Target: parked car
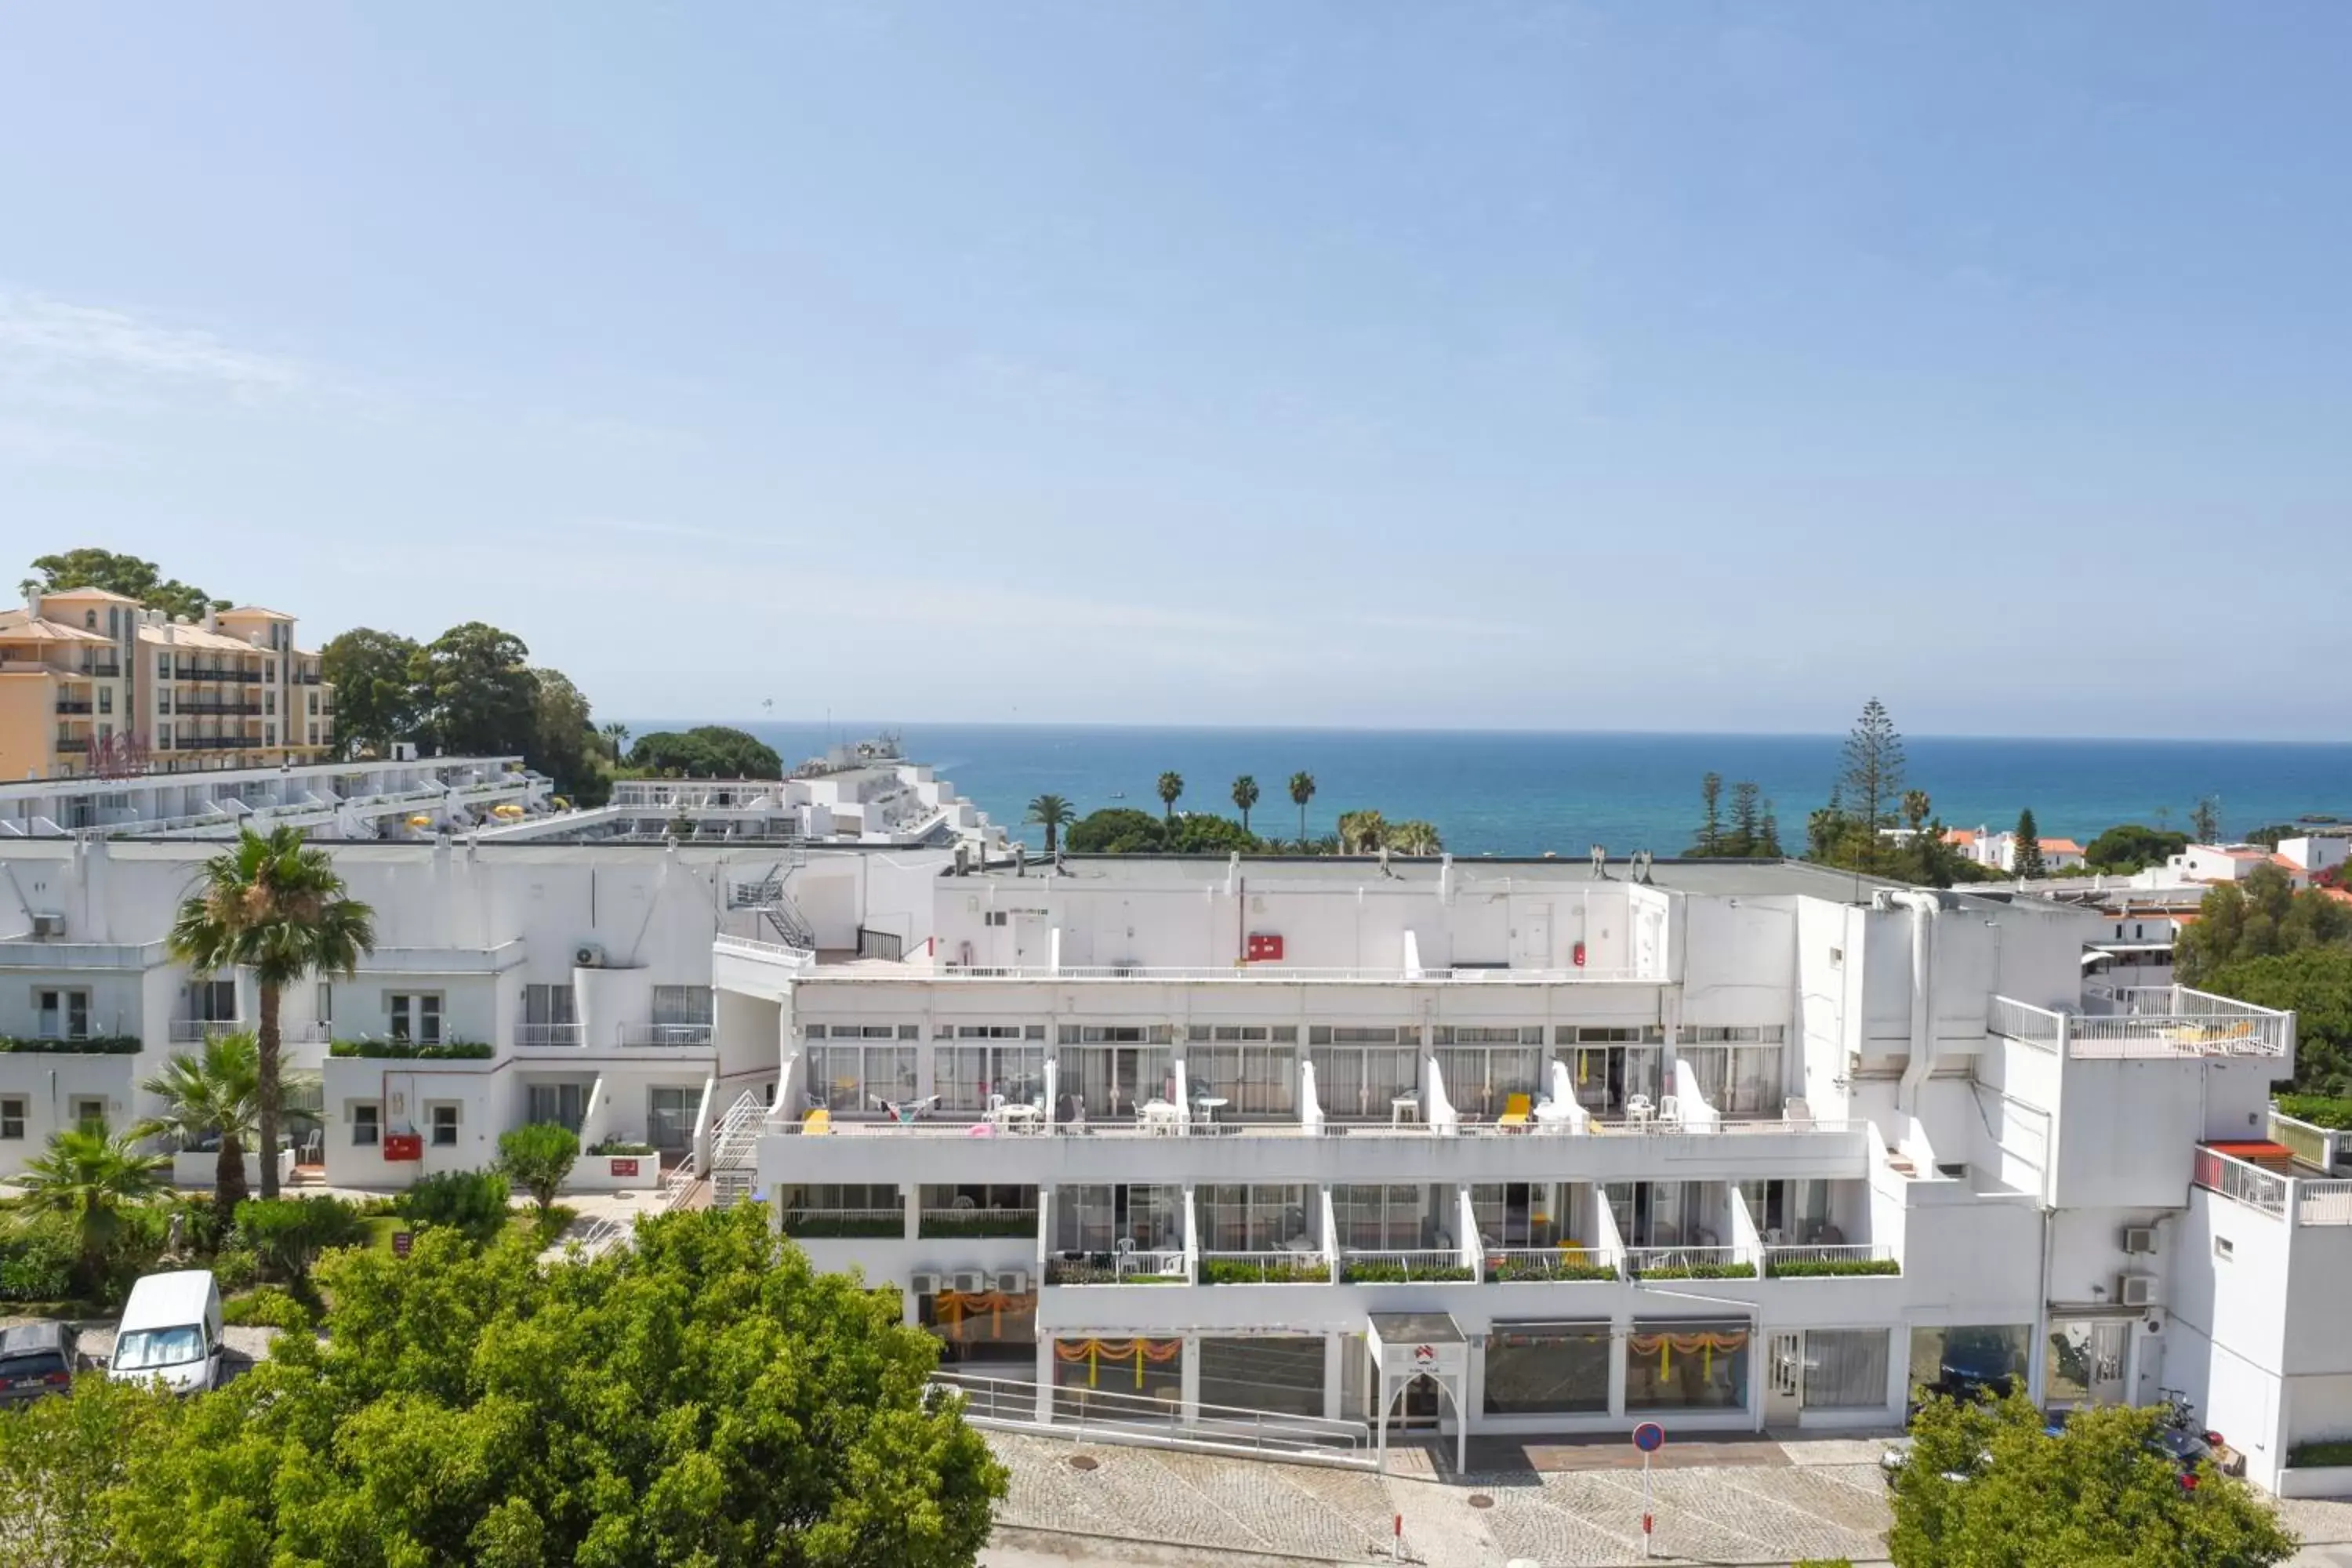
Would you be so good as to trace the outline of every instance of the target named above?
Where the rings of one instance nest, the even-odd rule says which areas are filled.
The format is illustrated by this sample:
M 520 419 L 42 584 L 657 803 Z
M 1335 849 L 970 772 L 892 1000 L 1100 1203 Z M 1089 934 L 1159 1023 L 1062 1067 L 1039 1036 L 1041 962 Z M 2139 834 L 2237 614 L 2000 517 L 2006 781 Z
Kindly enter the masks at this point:
M 150 1275 L 136 1280 L 127 1302 L 109 1363 L 109 1376 L 117 1381 L 159 1381 L 174 1393 L 198 1393 L 219 1386 L 225 1357 L 221 1298 L 215 1278 L 209 1270 L 191 1269 Z
M 46 1321 L 0 1330 L 0 1405 L 19 1404 L 47 1395 L 69 1393 L 79 1363 L 77 1332 L 70 1324 Z

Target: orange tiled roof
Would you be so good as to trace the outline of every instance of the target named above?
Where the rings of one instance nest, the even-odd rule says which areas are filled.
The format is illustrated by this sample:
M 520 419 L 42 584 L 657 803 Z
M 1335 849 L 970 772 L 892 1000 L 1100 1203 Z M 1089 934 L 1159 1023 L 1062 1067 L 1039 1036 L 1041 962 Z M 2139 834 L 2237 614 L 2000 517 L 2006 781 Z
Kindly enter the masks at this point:
M 1944 843 L 1958 846 L 1965 846 L 1974 844 L 1979 837 L 1976 830 L 1961 828 L 1948 828 L 1944 835 Z
M 2082 847 L 2075 841 L 2070 838 L 2053 838 L 2044 837 L 2040 840 L 2041 848 L 2046 853 L 2082 853 Z
M 0 612 L 0 637 L 12 640 L 66 642 L 79 641 L 110 644 L 114 640 L 102 635 L 47 618 L 31 616 L 26 611 Z

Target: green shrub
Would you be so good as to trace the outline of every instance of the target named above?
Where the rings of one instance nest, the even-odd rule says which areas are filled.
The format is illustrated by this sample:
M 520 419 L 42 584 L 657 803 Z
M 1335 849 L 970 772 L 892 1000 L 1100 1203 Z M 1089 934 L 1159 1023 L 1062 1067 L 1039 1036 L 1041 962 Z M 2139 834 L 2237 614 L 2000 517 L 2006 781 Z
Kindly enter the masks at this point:
M 48 1054 L 135 1054 L 142 1049 L 141 1037 L 125 1035 L 104 1035 L 71 1039 L 58 1039 L 0 1036 L 0 1053 Z
M 530 1194 L 542 1214 L 549 1208 L 581 1152 L 577 1133 L 556 1122 L 533 1122 L 507 1131 L 499 1137 L 499 1167 L 511 1182 Z
M 330 1053 L 333 1057 L 396 1059 L 488 1059 L 494 1055 L 493 1047 L 486 1043 L 457 1040 L 434 1043 L 383 1039 L 359 1039 L 331 1041 Z
M 310 1329 L 313 1321 L 309 1309 L 286 1288 L 266 1285 L 246 1295 L 235 1297 L 224 1303 L 223 1316 L 226 1324 L 299 1331 Z
M 320 1254 L 333 1247 L 358 1245 L 367 1239 L 367 1226 L 356 1205 L 330 1196 L 247 1200 L 238 1203 L 235 1215 L 236 1240 L 252 1251 L 265 1269 L 279 1280 L 297 1285 L 306 1284 L 310 1267 Z
M 217 1250 L 225 1241 L 216 1206 L 210 1194 L 195 1194 L 174 1193 L 167 1201 L 167 1238 L 170 1220 L 176 1217 L 180 1222 L 183 1248 L 207 1256 Z
M 2281 1113 L 2295 1120 L 2330 1130 L 2344 1131 L 2352 1130 L 2352 1099 L 2305 1094 L 2282 1094 L 2274 1098 L 2273 1104 Z
M 1659 1265 L 1640 1269 L 1635 1277 L 1643 1279 L 1723 1279 L 1757 1278 L 1757 1269 L 1753 1263 L 1742 1261 L 1730 1263 L 1701 1262 Z
M 802 1238 L 889 1237 L 903 1236 L 904 1221 L 898 1216 L 870 1217 L 859 1215 L 829 1214 L 793 1210 L 784 1214 L 782 1226 L 783 1235 Z
M 72 1296 L 77 1258 L 73 1238 L 61 1226 L 37 1223 L 0 1235 L 0 1301 L 58 1301 Z
M 260 1259 L 249 1247 L 232 1245 L 222 1248 L 213 1256 L 210 1266 L 219 1288 L 226 1291 L 240 1289 L 251 1285 L 259 1278 Z
M 1022 1215 L 974 1209 L 924 1215 L 919 1220 L 919 1235 L 926 1239 L 940 1238 L 1033 1237 L 1037 1234 L 1038 1218 L 1034 1212 Z
M 1901 1264 L 1894 1258 L 1774 1259 L 1768 1262 L 1770 1277 L 1783 1279 L 1852 1276 L 1893 1276 L 1901 1274 Z
M 1488 1268 L 1486 1277 L 1490 1282 L 1613 1280 L 1618 1277 L 1615 1268 L 1607 1264 L 1567 1258 L 1532 1258 L 1505 1257 L 1495 1259 Z
M 1417 1266 L 1410 1268 L 1402 1263 L 1381 1260 L 1343 1261 L 1341 1265 L 1342 1282 L 1358 1284 L 1391 1283 L 1455 1282 L 1475 1279 L 1475 1270 L 1465 1265 Z
M 656 1151 L 648 1143 L 623 1140 L 615 1137 L 607 1137 L 587 1152 L 593 1155 L 642 1156 L 654 1154 Z
M 1202 1284 L 1284 1284 L 1328 1282 L 1328 1266 L 1320 1260 L 1307 1259 L 1259 1262 L 1236 1258 L 1203 1258 L 1200 1265 L 1200 1278 Z
M 493 1171 L 445 1172 L 420 1179 L 403 1197 L 401 1214 L 417 1226 L 443 1226 L 460 1230 L 478 1242 L 488 1242 L 503 1229 L 509 1218 L 509 1186 L 504 1176 Z
M 2326 1439 L 2299 1443 L 2292 1447 L 2287 1460 L 2288 1468 L 2322 1468 L 2352 1466 L 2352 1439 Z

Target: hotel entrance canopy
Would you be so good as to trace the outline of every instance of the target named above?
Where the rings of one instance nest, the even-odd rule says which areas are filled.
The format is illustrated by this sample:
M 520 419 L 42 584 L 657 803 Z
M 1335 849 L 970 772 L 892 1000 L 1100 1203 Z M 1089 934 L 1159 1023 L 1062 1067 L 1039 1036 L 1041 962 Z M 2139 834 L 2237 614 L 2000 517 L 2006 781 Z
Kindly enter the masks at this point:
M 1384 1471 L 1390 1411 L 1403 1391 L 1418 1378 L 1428 1377 L 1453 1408 L 1457 1447 L 1455 1468 L 1458 1474 L 1466 1465 L 1466 1384 L 1468 1344 L 1452 1316 L 1436 1312 L 1370 1313 L 1367 1343 L 1378 1376 L 1377 1424 L 1380 1468 Z

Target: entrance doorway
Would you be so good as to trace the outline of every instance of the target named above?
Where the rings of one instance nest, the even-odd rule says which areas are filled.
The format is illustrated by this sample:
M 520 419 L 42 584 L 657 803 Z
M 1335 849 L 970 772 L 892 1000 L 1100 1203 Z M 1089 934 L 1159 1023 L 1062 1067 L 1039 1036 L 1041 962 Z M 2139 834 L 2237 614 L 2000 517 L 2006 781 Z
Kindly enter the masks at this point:
M 1405 1385 L 1389 1413 L 1388 1426 L 1391 1434 L 1433 1431 L 1438 1427 L 1441 1413 L 1441 1394 L 1435 1380 L 1423 1374 Z
M 655 1087 L 648 1090 L 648 1141 L 663 1154 L 682 1153 L 691 1146 L 698 1091 L 688 1089 Z

